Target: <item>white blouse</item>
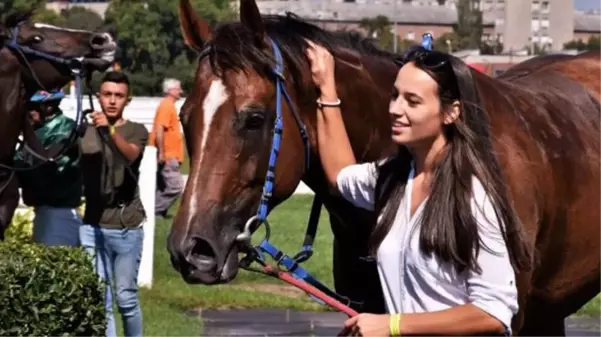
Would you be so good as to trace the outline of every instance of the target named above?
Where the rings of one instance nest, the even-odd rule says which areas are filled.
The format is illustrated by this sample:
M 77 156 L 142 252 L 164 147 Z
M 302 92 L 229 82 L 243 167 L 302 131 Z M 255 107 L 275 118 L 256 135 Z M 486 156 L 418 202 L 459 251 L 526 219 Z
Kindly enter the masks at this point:
M 518 305 L 514 271 L 510 263 L 506 246 L 492 206 L 480 181 L 474 177 L 472 182 L 473 190 L 472 209 L 479 226 L 480 239 L 494 254 L 481 247 L 477 258 L 482 274 L 467 271 L 457 275 L 452 267 L 445 263 L 440 263 L 434 256 L 428 257 L 423 255 L 419 248 L 419 240 L 420 218 L 425 201 L 417 208 L 413 216 L 409 219 L 414 171 L 412 166 L 406 189 L 407 193 L 402 199 L 393 224 L 377 251 L 378 268 L 388 313 L 417 313 L 438 311 L 469 303 L 473 304 L 499 320 L 510 330 L 512 317 L 517 313 Z M 341 170 L 337 178 L 338 189 L 343 197 L 356 206 L 369 210 L 374 210 L 375 189 L 377 177 L 376 162 L 352 165 Z

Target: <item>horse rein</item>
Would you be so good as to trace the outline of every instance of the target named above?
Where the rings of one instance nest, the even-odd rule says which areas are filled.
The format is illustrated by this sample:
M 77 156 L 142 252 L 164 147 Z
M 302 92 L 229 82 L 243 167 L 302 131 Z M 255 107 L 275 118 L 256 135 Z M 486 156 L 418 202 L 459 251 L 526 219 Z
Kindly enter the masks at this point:
M 309 169 L 310 153 L 310 146 L 307 131 L 285 86 L 284 65 L 283 58 L 279 47 L 273 40 L 269 39 L 275 59 L 275 64 L 271 72 L 274 81 L 276 96 L 275 100 L 276 108 L 276 117 L 272 133 L 272 141 L 268 167 L 260 201 L 256 214 L 246 221 L 243 231 L 235 239 L 241 244 L 246 254 L 239 262 L 240 268 L 270 276 L 275 277 L 304 291 L 319 304 L 326 305 L 343 312 L 350 316 L 355 316 L 357 312 L 350 308 L 351 304 L 361 307 L 362 303 L 354 302 L 348 298 L 334 292 L 304 269 L 300 264 L 308 260 L 313 254 L 313 243 L 316 235 L 322 205 L 321 201 L 315 194 L 304 241 L 300 252 L 291 257 L 287 255 L 269 241 L 271 230 L 267 217 L 269 210 L 269 202 L 273 196 L 276 164 L 281 145 L 281 139 L 284 129 L 282 96 L 283 96 L 295 120 L 304 145 L 305 153 L 305 173 Z M 256 246 L 251 246 L 250 241 L 252 234 L 261 225 L 265 225 L 265 238 Z M 199 62 L 204 58 L 210 55 L 212 49 L 209 44 L 198 56 Z M 271 256 L 278 263 L 275 267 L 267 264 L 264 254 Z M 249 267 L 253 262 L 257 262 L 262 268 L 260 269 Z

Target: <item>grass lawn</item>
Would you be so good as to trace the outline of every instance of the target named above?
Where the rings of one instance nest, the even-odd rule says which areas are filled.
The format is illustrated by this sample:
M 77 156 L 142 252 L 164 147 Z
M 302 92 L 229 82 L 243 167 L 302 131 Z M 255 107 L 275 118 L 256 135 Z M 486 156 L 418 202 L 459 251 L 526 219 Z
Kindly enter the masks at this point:
M 141 289 L 141 300 L 144 318 L 144 334 L 148 336 L 198 336 L 202 331 L 196 311 L 205 308 L 285 308 L 305 310 L 328 310 L 328 308 L 317 304 L 302 293 L 291 288 L 279 280 L 241 270 L 233 284 L 214 286 L 190 285 L 186 284 L 171 266 L 166 248 L 166 238 L 171 222 L 157 217 L 155 240 L 154 273 L 153 289 Z M 295 196 L 278 207 L 270 216 L 269 220 L 273 227 L 271 241 L 290 255 L 296 253 L 301 246 L 312 200 L 311 196 Z M 316 250 L 313 257 L 303 265 L 320 280 L 329 286 L 333 284 L 331 270 L 331 234 L 327 212 L 323 211 L 317 237 L 314 246 Z M 583 308 L 579 313 L 599 317 L 601 299 L 597 297 Z M 258 240 L 263 232 L 260 230 L 255 234 Z M 120 318 L 117 313 L 116 318 L 121 332 Z M 177 204 L 171 212 L 175 211 Z
M 187 175 L 189 172 L 189 158 L 186 151 L 184 158 L 184 162 L 183 160 L 181 167 L 180 168 L 180 172 L 185 175 Z
M 166 248 L 166 239 L 170 226 L 170 222 L 157 217 L 155 237 L 154 271 L 153 286 L 151 290 L 141 289 L 141 302 L 143 313 L 144 334 L 150 336 L 192 336 L 200 334 L 200 321 L 193 311 L 204 308 L 287 308 L 305 310 L 327 310 L 329 309 L 314 302 L 303 293 L 289 287 L 279 280 L 241 270 L 233 283 L 219 286 L 187 285 L 171 266 Z M 311 196 L 300 196 L 292 198 L 280 206 L 268 217 L 273 226 L 271 241 L 290 255 L 300 250 L 312 200 Z M 316 250 L 312 258 L 303 264 L 315 276 L 327 285 L 332 287 L 331 262 L 332 258 L 331 247 L 331 234 L 326 212 L 322 212 L 318 234 L 314 246 Z M 257 242 L 263 232 L 260 230 L 256 232 Z M 121 333 L 120 319 L 118 313 L 116 318 Z M 187 317 L 184 313 L 191 313 Z

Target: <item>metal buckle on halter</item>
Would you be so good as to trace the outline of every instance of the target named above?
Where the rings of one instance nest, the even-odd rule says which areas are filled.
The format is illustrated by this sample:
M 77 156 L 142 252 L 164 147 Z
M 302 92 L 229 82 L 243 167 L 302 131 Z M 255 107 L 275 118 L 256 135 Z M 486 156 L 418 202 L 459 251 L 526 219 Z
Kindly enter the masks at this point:
M 259 222 L 257 215 L 253 215 L 246 223 L 242 232 L 236 237 L 236 241 L 250 242 L 253 232 L 257 229 L 263 224 L 265 227 L 265 240 L 269 240 L 270 236 L 270 227 L 269 223 L 266 219 L 261 222 Z M 251 232 L 251 226 L 256 222 L 258 223 L 255 229 Z
M 76 57 L 78 58 L 73 58 L 68 60 L 68 66 L 73 75 L 79 75 L 83 72 L 84 64 L 84 57 Z

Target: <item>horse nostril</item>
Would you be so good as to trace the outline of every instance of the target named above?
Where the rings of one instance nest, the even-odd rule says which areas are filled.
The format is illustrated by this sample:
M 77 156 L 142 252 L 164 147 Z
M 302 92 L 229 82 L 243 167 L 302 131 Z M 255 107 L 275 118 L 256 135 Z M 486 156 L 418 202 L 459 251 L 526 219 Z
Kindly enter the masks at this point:
M 213 249 L 211 244 L 206 239 L 198 237 L 194 237 L 193 239 L 192 237 L 193 244 L 191 254 L 193 255 L 205 257 L 214 259 L 216 256 L 214 249 Z
M 199 237 L 194 237 L 190 239 L 192 242 L 191 249 L 189 252 L 188 261 L 194 265 L 198 270 L 203 271 L 210 271 L 214 270 L 217 266 L 217 257 L 216 252 L 211 243 L 207 240 L 203 238 Z
M 106 34 L 94 34 L 90 41 L 90 45 L 94 48 L 102 48 L 108 44 L 111 40 L 110 35 Z

